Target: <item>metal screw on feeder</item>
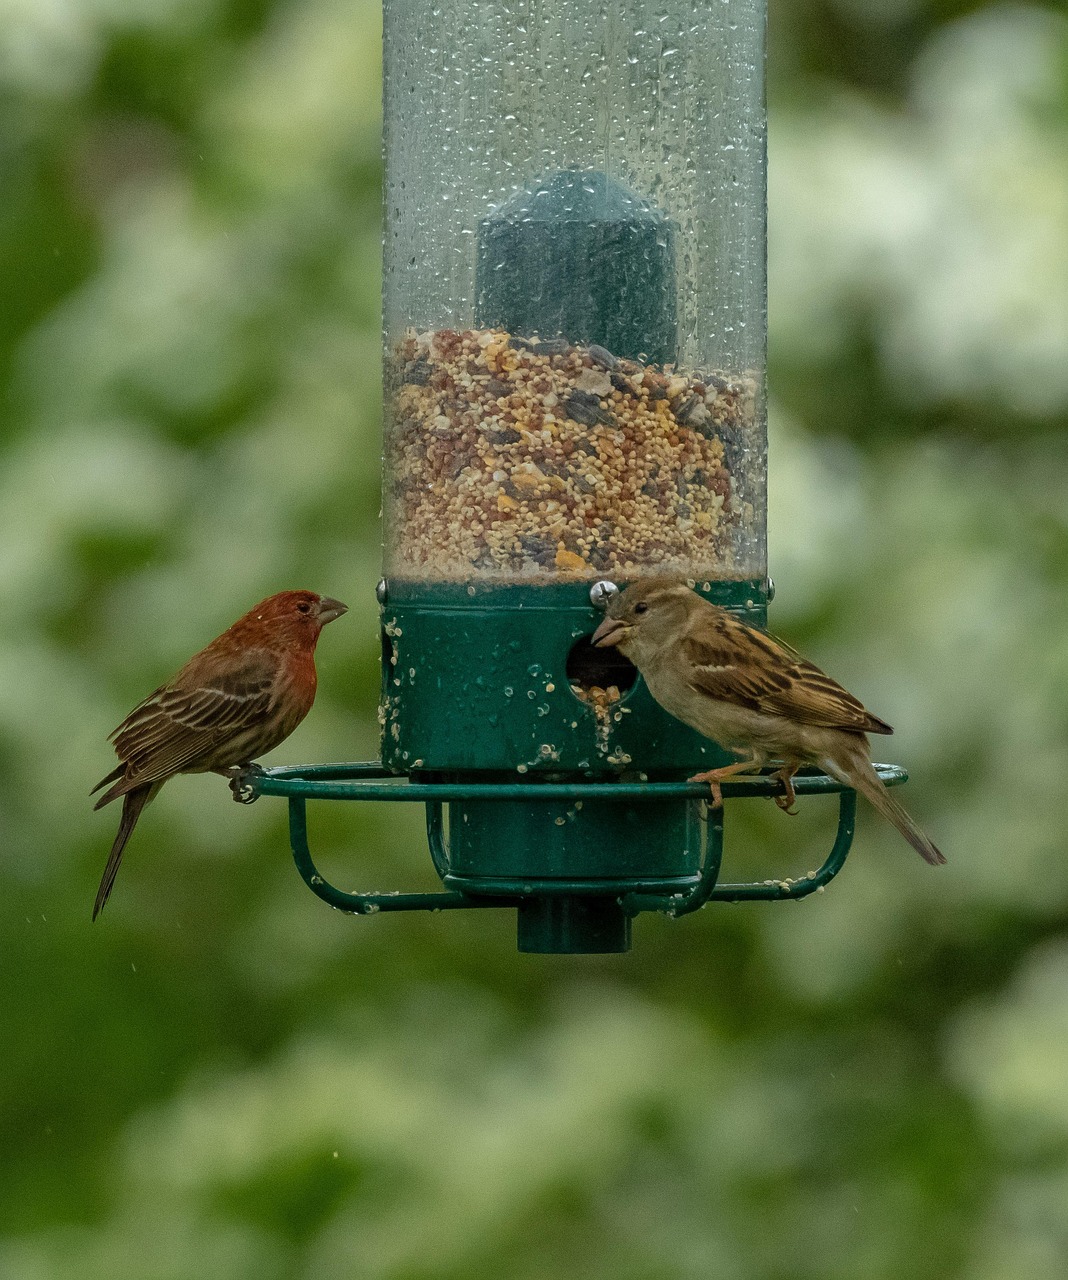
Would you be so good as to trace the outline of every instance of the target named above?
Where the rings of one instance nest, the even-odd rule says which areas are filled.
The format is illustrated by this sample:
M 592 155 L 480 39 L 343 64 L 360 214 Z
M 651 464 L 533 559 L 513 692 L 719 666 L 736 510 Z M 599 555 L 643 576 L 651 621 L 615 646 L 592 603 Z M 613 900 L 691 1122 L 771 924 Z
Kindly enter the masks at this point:
M 611 599 L 619 593 L 619 587 L 613 582 L 606 580 L 597 580 L 590 589 L 590 601 L 593 606 L 602 611 L 606 610 Z
M 330 904 L 352 912 L 501 906 L 517 909 L 519 949 L 537 952 L 610 952 L 628 949 L 632 917 L 645 909 L 683 915 L 714 899 L 799 897 L 825 884 L 842 864 L 851 839 L 855 796 L 825 777 L 799 777 L 797 793 L 842 792 L 838 838 L 816 876 L 751 886 L 718 884 L 723 811 L 700 820 L 705 789 L 684 779 L 725 762 L 723 752 L 664 713 L 618 651 L 594 649 L 588 641 L 617 585 L 646 573 L 679 573 L 712 599 L 762 624 L 771 587 L 766 565 L 764 36 L 766 0 L 659 0 L 651 22 L 648 0 L 619 0 L 609 15 L 569 0 L 545 0 L 523 16 L 507 0 L 461 0 L 435 9 L 412 0 L 385 0 L 385 575 L 376 592 L 382 613 L 382 763 L 249 773 L 255 793 L 289 796 L 293 852 L 306 882 Z M 306 799 L 411 800 L 426 803 L 429 850 L 445 891 L 431 894 L 342 894 L 317 873 L 307 844 Z M 773 795 L 778 784 L 757 778 L 723 785 L 724 795 Z

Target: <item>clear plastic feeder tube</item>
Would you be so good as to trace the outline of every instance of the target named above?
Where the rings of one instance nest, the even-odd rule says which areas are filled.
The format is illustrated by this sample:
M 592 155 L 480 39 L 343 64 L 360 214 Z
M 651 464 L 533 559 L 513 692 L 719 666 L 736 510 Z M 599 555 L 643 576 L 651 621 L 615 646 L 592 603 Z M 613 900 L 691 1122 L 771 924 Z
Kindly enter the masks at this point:
M 763 386 L 766 324 L 764 39 L 766 0 L 450 0 L 385 0 L 385 569 L 388 577 L 416 582 L 547 582 L 660 572 L 704 580 L 762 579 L 766 572 L 766 441 Z

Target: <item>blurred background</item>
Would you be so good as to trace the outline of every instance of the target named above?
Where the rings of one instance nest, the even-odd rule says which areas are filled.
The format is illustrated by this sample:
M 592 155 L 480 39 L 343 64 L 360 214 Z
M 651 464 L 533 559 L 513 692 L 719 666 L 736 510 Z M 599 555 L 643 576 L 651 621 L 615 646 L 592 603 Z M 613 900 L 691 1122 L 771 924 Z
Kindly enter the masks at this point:
M 827 893 L 800 904 L 717 906 L 679 922 L 642 916 L 627 957 L 520 957 L 510 914 L 348 918 L 327 910 L 299 882 L 287 852 L 282 801 L 238 808 L 218 778 L 177 779 L 145 815 L 102 921 L 88 921 L 117 813 L 92 814 L 87 791 L 112 765 L 106 734 L 138 699 L 259 597 L 291 585 L 341 596 L 353 609 L 321 643 L 319 703 L 276 760 L 356 760 L 376 754 L 379 398 L 379 12 L 366 0 L 0 0 L 0 877 L 0 1275 L 16 1280 L 334 1280 L 749 1280 L 1063 1280 L 1068 1268 L 1068 875 L 1063 801 L 1068 759 L 1068 25 L 1061 3 L 1016 5 L 960 0 L 771 0 L 770 70 L 771 570 L 779 588 L 771 623 L 899 728 L 885 751 L 913 773 L 905 800 L 951 858 L 935 873 L 866 810 L 849 865 Z M 313 815 L 316 850 L 343 887 L 432 887 L 417 815 L 324 804 Z M 768 804 L 731 816 L 730 874 L 795 875 L 821 860 L 834 814 L 812 800 L 792 822 Z

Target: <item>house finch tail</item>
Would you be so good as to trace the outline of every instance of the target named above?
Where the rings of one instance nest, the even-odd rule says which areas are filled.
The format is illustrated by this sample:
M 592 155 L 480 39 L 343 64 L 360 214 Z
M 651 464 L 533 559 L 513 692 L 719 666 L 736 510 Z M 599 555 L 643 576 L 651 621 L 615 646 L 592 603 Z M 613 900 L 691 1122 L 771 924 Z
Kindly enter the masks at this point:
M 125 794 L 119 828 L 96 895 L 92 917 L 94 921 L 107 902 L 122 859 L 124 848 L 145 805 L 156 795 L 163 783 L 160 782 L 136 787 Z M 106 795 L 95 807 L 107 802 Z
M 93 789 L 109 788 L 96 804 L 96 809 L 124 796 L 120 825 L 97 895 L 93 913 L 94 921 L 108 899 L 126 844 L 143 808 L 169 778 L 179 773 L 227 772 L 235 766 L 244 765 L 277 746 L 295 729 L 313 705 L 316 688 L 314 652 L 322 627 L 347 611 L 341 602 L 305 591 L 281 592 L 260 603 L 187 663 L 173 678 L 140 703 L 111 735 L 121 763 Z

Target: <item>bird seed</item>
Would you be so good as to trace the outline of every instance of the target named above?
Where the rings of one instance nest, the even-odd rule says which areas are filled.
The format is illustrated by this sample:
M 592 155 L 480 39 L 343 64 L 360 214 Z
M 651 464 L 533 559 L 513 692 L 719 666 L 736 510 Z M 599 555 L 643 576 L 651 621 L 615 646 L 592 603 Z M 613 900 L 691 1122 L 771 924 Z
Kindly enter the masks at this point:
M 765 461 L 756 375 L 696 374 L 615 357 L 602 347 L 510 335 L 500 330 L 406 332 L 387 365 L 386 512 L 391 575 L 422 580 L 464 580 L 476 573 L 502 580 L 561 579 L 649 570 L 701 578 L 742 578 L 761 572 Z

